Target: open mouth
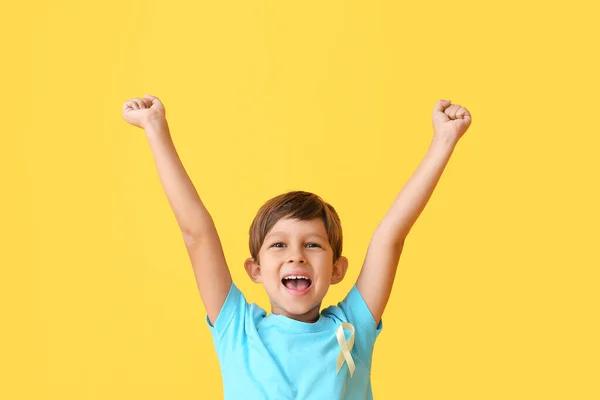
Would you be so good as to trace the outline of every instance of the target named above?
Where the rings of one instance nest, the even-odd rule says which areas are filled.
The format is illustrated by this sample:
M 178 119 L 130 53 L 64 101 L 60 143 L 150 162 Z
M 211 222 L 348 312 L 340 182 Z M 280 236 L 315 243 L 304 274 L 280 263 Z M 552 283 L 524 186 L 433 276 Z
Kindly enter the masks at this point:
M 312 284 L 312 280 L 306 276 L 298 275 L 291 275 L 285 277 L 281 280 L 282 284 L 287 288 L 291 290 L 298 291 L 303 291 L 309 289 Z

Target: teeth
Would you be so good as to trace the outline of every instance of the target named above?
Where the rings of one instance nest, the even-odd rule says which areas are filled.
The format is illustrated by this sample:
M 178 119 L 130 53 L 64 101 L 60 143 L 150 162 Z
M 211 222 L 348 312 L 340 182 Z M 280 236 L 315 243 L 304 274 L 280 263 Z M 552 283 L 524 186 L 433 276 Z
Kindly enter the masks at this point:
M 283 279 L 302 279 L 309 280 L 309 278 L 304 276 L 288 276 Z

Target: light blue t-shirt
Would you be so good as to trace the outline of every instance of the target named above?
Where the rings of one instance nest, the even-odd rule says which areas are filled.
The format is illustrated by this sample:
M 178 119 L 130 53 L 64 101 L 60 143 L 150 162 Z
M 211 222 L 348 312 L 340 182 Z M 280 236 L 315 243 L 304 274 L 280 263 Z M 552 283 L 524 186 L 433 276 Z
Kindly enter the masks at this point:
M 345 299 L 336 306 L 331 306 L 321 311 L 319 319 L 314 323 L 301 322 L 281 315 L 271 314 L 267 316 L 265 311 L 254 303 L 248 304 L 244 296 L 233 283 L 214 325 L 205 317 L 211 332 L 221 368 L 225 400 L 232 400 L 301 400 L 326 399 L 365 400 L 372 399 L 370 372 L 374 343 L 382 328 L 382 321 L 376 326 L 374 319 L 357 288 L 353 286 Z M 336 375 L 336 362 L 340 349 L 335 332 L 342 322 L 349 322 L 355 328 L 354 343 L 351 353 L 356 369 L 351 377 L 346 361 Z M 350 332 L 344 330 L 346 339 L 350 339 Z

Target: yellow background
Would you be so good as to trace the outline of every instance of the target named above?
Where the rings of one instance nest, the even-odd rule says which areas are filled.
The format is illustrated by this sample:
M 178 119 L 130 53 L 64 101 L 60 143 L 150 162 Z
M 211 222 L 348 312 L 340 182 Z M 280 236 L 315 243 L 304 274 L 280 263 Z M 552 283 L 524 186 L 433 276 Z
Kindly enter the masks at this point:
M 162 190 L 144 132 L 124 122 L 120 110 L 124 101 L 150 93 L 162 99 L 179 155 L 217 225 L 234 279 L 249 299 L 267 308 L 267 295 L 244 274 L 243 261 L 248 255 L 248 228 L 258 208 L 269 198 L 289 190 L 314 191 L 337 208 L 344 227 L 344 253 L 351 262 L 346 280 L 329 291 L 324 304 L 338 302 L 357 278 L 372 232 L 427 150 L 432 135 L 431 112 L 436 100 L 444 97 L 469 108 L 474 122 L 457 147 L 432 198 L 408 237 L 375 351 L 372 381 L 375 399 L 600 399 L 599 256 L 599 116 L 598 7 L 589 2 L 489 2 L 210 1 L 72 1 L 14 2 L 4 5 L 0 26 L 2 41 L 0 262 L 1 268 L 0 399 L 217 399 L 223 397 L 219 367 L 191 267 L 176 221 Z

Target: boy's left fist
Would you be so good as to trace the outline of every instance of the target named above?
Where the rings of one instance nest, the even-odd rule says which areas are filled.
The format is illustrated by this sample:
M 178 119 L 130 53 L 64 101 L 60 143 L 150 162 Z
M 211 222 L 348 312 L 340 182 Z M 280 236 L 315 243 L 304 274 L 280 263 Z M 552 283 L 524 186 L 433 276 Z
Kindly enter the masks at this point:
M 438 100 L 434 108 L 432 118 L 434 133 L 434 139 L 436 138 L 447 141 L 450 141 L 455 144 L 467 130 L 471 123 L 471 116 L 468 110 L 464 107 L 457 104 L 453 104 L 448 100 Z
M 143 98 L 133 98 L 125 102 L 122 108 L 122 114 L 124 119 L 130 124 L 140 128 L 145 129 L 149 122 L 154 119 L 164 120 L 166 119 L 165 112 L 165 108 L 161 101 L 157 97 L 147 94 L 145 94 Z

